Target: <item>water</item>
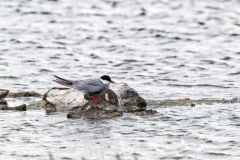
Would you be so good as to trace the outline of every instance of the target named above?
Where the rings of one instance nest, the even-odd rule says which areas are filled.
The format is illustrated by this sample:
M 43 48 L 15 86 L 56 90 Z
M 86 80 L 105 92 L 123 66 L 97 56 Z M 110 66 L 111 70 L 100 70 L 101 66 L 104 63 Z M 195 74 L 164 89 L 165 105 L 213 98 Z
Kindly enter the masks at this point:
M 239 13 L 240 2 L 236 0 L 221 1 L 217 0 L 210 1 L 204 0 L 199 2 L 194 0 L 174 1 L 170 0 L 112 1 L 88 0 L 79 2 L 75 0 L 61 0 L 51 1 L 31 0 L 5 1 L 1 0 L 0 5 L 0 86 L 14 90 L 36 90 L 42 93 L 56 84 L 51 81 L 54 74 L 74 79 L 97 77 L 103 74 L 110 74 L 117 82 L 127 82 L 144 96 L 150 98 L 178 98 L 182 97 L 203 98 L 225 98 L 239 96 L 240 60 L 240 28 Z
M 236 160 L 240 158 L 240 141 L 239 136 L 240 110 L 239 105 L 225 105 L 203 106 L 205 105 L 192 108 L 186 107 L 181 107 L 159 108 L 157 115 L 146 117 L 133 116 L 132 114 L 126 114 L 122 117 L 109 120 L 91 121 L 79 119 L 75 120 L 70 120 L 61 114 L 53 115 L 46 115 L 44 111 L 10 112 L 2 112 L 0 115 L 1 136 L 0 137 L 0 155 L 1 159 L 16 159 L 20 160 L 45 159 L 50 159 L 51 155 L 54 159 L 75 160 L 83 158 L 91 160 L 104 159 L 115 159 L 119 156 L 123 159 L 137 159 L 141 160 L 150 159 L 202 160 L 217 160 Z
M 127 1 L 87 0 L 83 1 L 71 0 L 10 0 L 6 1 L 0 0 L 0 88 L 5 88 L 11 90 L 33 90 L 43 93 L 48 89 L 56 85 L 52 80 L 54 74 L 73 79 L 81 79 L 100 76 L 104 74 L 110 74 L 116 82 L 126 82 L 140 93 L 143 97 L 152 99 L 177 98 L 226 98 L 239 97 L 240 93 L 240 45 L 240 39 L 239 0 L 203 0 L 199 1 L 191 0 L 135 0 Z M 142 118 L 131 115 L 127 115 L 117 119 L 94 122 L 83 120 L 67 120 L 65 115 L 60 114 L 48 116 L 42 111 L 12 112 L 1 112 L 0 117 L 1 128 L 0 149 L 0 159 L 78 159 L 82 157 L 96 159 L 109 159 L 118 158 L 118 154 L 125 159 L 196 159 L 239 159 L 239 105 L 214 105 L 212 106 L 198 106 L 194 108 L 179 107 L 169 108 L 157 108 L 159 112 L 156 116 Z

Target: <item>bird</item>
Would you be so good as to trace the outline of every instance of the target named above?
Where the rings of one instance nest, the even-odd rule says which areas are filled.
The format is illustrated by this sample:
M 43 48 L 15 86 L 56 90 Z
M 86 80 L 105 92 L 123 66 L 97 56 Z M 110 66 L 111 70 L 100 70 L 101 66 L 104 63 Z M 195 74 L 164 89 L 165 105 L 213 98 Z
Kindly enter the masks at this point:
M 95 95 L 103 92 L 109 89 L 109 87 L 110 83 L 114 83 L 116 82 L 112 81 L 111 77 L 107 75 L 104 75 L 99 78 L 94 79 L 76 80 L 71 80 L 59 77 L 60 76 L 53 75 L 56 79 L 52 81 L 58 82 L 57 83 L 67 87 L 76 89 L 80 91 L 85 94 L 86 94 L 93 98 L 92 99 L 95 105 L 99 104 L 101 102 Z

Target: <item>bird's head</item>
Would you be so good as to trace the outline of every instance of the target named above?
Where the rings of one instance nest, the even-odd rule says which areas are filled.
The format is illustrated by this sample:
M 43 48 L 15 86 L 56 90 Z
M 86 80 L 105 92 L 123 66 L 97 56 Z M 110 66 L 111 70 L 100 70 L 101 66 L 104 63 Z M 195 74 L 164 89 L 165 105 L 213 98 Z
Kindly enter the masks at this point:
M 115 83 L 115 82 L 111 80 L 110 76 L 106 75 L 104 75 L 100 77 L 100 80 L 105 84 Z

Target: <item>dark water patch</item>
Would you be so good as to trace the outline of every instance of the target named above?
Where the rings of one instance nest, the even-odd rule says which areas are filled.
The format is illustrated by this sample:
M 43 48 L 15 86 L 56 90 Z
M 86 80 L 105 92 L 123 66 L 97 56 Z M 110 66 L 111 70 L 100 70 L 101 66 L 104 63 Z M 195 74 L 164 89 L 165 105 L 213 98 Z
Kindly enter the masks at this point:
M 222 156 L 220 157 L 225 156 L 232 156 L 229 154 L 227 154 L 219 152 L 208 152 L 204 154 L 206 154 L 216 156 Z
M 37 45 L 36 47 L 37 49 L 41 49 L 45 48 L 45 47 L 41 45 Z
M 239 37 L 240 35 L 240 34 L 236 33 L 231 33 L 230 36 L 235 37 Z
M 21 41 L 17 39 L 10 39 L 9 41 L 17 44 L 21 43 Z
M 158 75 L 166 75 L 170 73 L 171 72 L 160 72 L 162 73 L 158 73 Z M 161 69 L 156 69 L 159 70 L 163 70 Z
M 160 34 L 155 34 L 154 37 L 157 38 L 165 38 L 167 37 Z
M 197 67 L 197 70 L 201 70 L 201 71 L 205 70 L 209 70 L 207 68 L 199 67 Z
M 186 67 L 186 65 L 182 64 L 180 65 L 178 65 L 173 68 L 179 68 Z
M 144 63 L 143 65 L 149 66 L 153 66 L 157 64 L 151 63 Z
M 79 59 L 73 59 L 73 61 L 79 62 Z
M 164 78 L 156 80 L 159 81 L 174 81 L 175 82 L 179 80 L 176 79 Z
M 93 53 L 92 52 L 89 56 L 94 59 L 97 59 L 102 58 L 97 55 Z
M 118 64 L 113 65 L 113 67 L 119 67 L 124 65 L 125 64 L 127 63 L 120 63 Z
M 222 9 L 216 6 L 207 6 L 209 5 L 205 6 L 206 9 L 216 10 L 220 10 Z
M 238 72 L 231 73 L 228 75 L 240 75 L 240 71 Z
M 141 27 L 139 28 L 131 28 L 128 30 L 135 31 L 140 31 L 138 32 L 143 31 L 147 30 L 147 28 L 146 28 Z
M 60 41 L 55 41 L 54 43 L 61 45 L 67 45 L 69 43 Z
M 17 9 L 16 12 L 19 12 L 23 15 L 52 15 L 52 13 L 47 11 L 39 11 L 41 12 L 35 11 L 23 11 L 19 9 Z
M 57 59 L 55 60 L 60 59 L 61 55 L 60 54 L 56 54 L 58 55 L 51 56 L 48 58 L 54 60 Z
M 169 59 L 175 59 L 179 57 L 177 56 L 167 56 L 164 58 Z
M 36 60 L 26 60 L 22 61 L 22 63 L 36 63 L 38 61 Z
M 49 69 L 40 69 L 39 72 L 45 73 L 54 72 Z
M 200 22 L 196 22 L 201 26 L 203 26 L 207 24 L 204 22 L 198 21 Z
M 165 52 L 172 52 L 177 53 L 178 52 L 177 49 L 171 48 L 163 48 L 162 51 Z M 174 41 L 167 41 L 169 42 L 164 42 L 164 44 L 169 43 L 174 43 Z
M 230 60 L 232 59 L 232 58 L 228 56 L 221 58 L 221 60 L 227 60 L 225 61 Z
M 19 79 L 19 77 L 13 76 L 0 76 L 0 79 Z
M 214 60 L 201 60 L 201 62 L 203 62 L 207 64 L 211 64 L 212 65 L 216 63 Z
M 123 62 L 130 63 L 139 62 L 137 60 L 133 59 L 124 59 Z

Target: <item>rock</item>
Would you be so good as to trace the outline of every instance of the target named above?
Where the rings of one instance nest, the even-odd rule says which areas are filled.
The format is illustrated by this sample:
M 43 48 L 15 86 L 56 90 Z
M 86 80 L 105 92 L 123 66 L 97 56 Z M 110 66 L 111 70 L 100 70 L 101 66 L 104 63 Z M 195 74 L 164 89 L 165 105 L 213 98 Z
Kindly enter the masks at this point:
M 10 90 L 0 89 L 0 100 L 4 98 L 8 95 L 9 91 Z
M 7 107 L 8 105 L 6 100 L 2 99 L 0 99 L 0 109 L 3 108 Z
M 9 110 L 22 111 L 26 111 L 27 109 L 27 108 L 26 104 L 22 104 L 24 105 L 21 105 L 13 107 L 8 107 L 7 105 L 5 106 L 1 106 L 0 110 L 1 109 L 2 110 Z
M 56 112 L 64 112 L 69 111 L 67 118 L 79 118 L 83 117 L 93 119 L 101 119 L 112 118 L 117 116 L 121 116 L 123 112 L 132 112 L 130 113 L 139 112 L 145 110 L 147 105 L 144 99 L 133 89 L 124 83 L 117 83 L 119 84 L 112 85 L 110 89 L 103 93 L 96 95 L 101 101 L 101 104 L 97 105 L 93 103 L 91 98 L 77 90 L 73 89 L 63 88 L 51 88 L 48 92 L 44 94 L 43 100 L 45 101 L 44 105 L 43 105 L 47 113 Z
M 114 95 L 113 91 L 109 90 L 105 93 L 103 93 L 96 95 L 101 101 L 101 103 L 96 105 L 97 104 L 93 103 L 92 98 L 86 95 L 84 95 L 84 99 L 87 100 L 87 103 L 82 106 L 79 106 L 72 108 L 70 112 L 68 112 L 67 117 L 70 118 L 79 118 L 98 119 L 107 119 L 120 116 L 122 115 L 122 109 L 118 107 L 118 105 L 117 96 L 113 97 Z M 107 98 L 106 96 L 107 94 Z
M 168 99 L 162 100 L 147 100 L 147 103 L 152 105 L 165 106 L 191 106 L 192 102 L 193 103 L 191 99 L 187 98 L 183 99 L 178 99 L 172 100 Z
M 30 110 L 36 110 L 40 109 L 44 106 L 45 102 L 46 101 L 41 101 L 43 100 L 39 101 L 34 101 L 27 105 L 27 109 Z
M 125 83 L 119 83 L 121 84 L 112 85 L 110 89 L 115 93 L 118 99 L 119 106 L 122 106 L 124 112 L 134 112 L 138 111 L 145 110 L 147 105 L 146 101 L 137 93 L 137 91 L 132 88 Z
M 157 113 L 157 111 L 155 110 L 149 109 L 151 110 L 146 110 L 135 112 L 134 113 L 135 115 L 142 116 L 152 115 Z
M 240 99 L 235 97 L 236 98 L 228 99 L 205 99 L 193 100 L 189 98 L 181 99 L 177 99 L 169 100 L 171 99 L 161 100 L 146 100 L 147 104 L 151 105 L 166 106 L 188 106 L 195 107 L 197 105 L 205 104 L 209 105 L 216 104 L 227 104 L 240 103 Z
M 22 91 L 20 92 L 9 92 L 8 97 L 14 98 L 21 97 L 39 97 L 43 96 L 39 93 L 34 91 Z
M 122 111 L 118 110 L 119 109 L 115 106 L 110 104 L 106 105 L 107 104 L 102 104 L 95 106 L 88 103 L 83 106 L 84 107 L 78 107 L 71 110 L 73 111 L 68 112 L 67 117 L 70 118 L 80 118 L 97 119 L 107 119 L 115 117 L 122 116 Z
M 47 111 L 52 112 L 50 111 L 63 112 L 69 111 L 73 108 L 77 106 L 82 106 L 86 104 L 87 102 L 88 101 L 84 99 L 84 94 L 78 90 L 65 88 L 53 88 L 48 91 L 48 92 L 44 94 L 43 99 L 45 102 L 45 104 L 43 105 L 46 110 Z
M 0 101 L 0 105 L 7 105 L 7 101 L 3 99 L 1 100 Z

